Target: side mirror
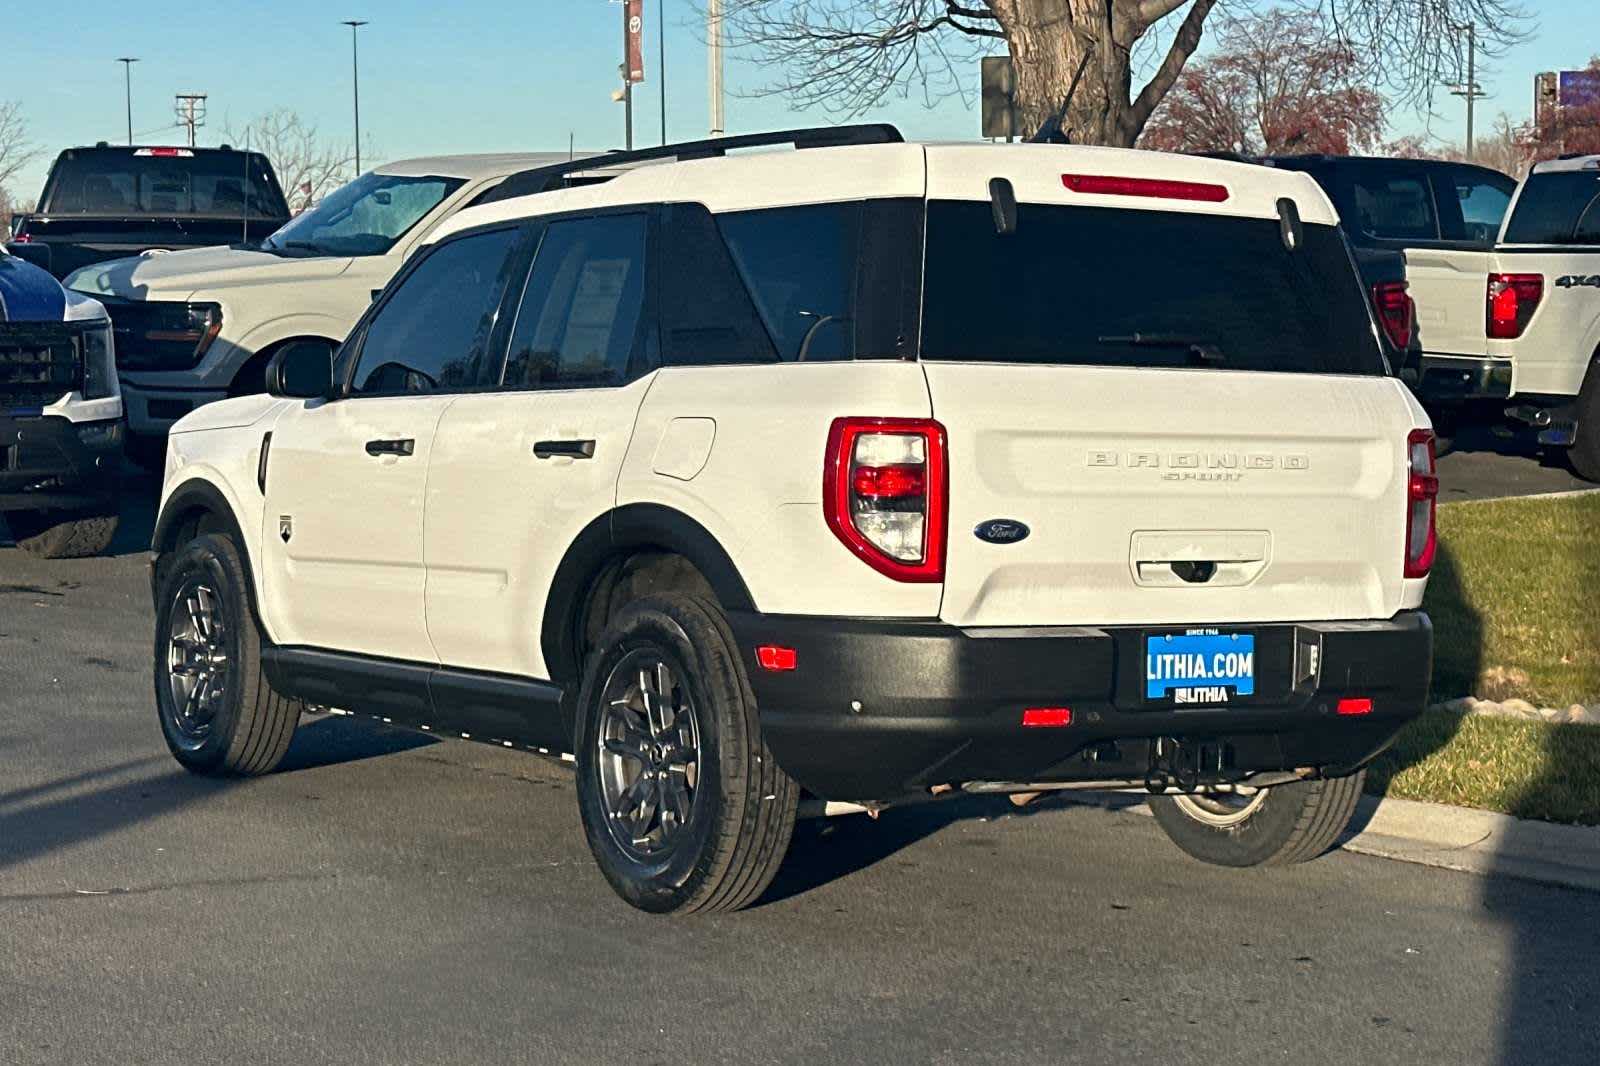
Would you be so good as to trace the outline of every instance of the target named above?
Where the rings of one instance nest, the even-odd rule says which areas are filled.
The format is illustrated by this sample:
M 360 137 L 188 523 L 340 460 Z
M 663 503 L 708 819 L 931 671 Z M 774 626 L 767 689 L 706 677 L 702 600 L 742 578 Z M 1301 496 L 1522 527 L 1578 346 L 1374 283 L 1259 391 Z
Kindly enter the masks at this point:
M 52 251 L 49 245 L 41 242 L 27 241 L 25 242 L 11 242 L 6 245 L 6 250 L 15 257 L 47 271 L 51 271 L 53 258 Z
M 267 393 L 276 397 L 307 399 L 329 398 L 333 395 L 332 350 L 326 343 L 309 341 L 291 343 L 276 353 L 267 368 L 265 385 Z

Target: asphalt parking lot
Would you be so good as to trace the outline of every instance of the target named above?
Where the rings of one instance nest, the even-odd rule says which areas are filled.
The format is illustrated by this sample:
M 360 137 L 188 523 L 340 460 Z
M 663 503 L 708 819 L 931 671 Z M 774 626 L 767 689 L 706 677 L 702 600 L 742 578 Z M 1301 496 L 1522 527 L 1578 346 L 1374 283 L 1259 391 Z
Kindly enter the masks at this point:
M 710 919 L 653 920 L 614 899 L 587 856 L 566 766 L 477 745 L 440 743 L 344 717 L 306 720 L 282 772 L 233 784 L 190 778 L 165 753 L 150 698 L 151 625 L 144 562 L 154 484 L 141 482 L 111 557 L 50 563 L 0 548 L 0 1062 L 785 1062 L 1258 1062 L 1585 1063 L 1600 1061 L 1600 896 L 1337 853 L 1295 870 L 1230 872 L 1185 859 L 1145 817 L 1049 802 L 1016 814 L 1005 801 L 971 800 L 806 825 L 776 886 L 754 910 Z

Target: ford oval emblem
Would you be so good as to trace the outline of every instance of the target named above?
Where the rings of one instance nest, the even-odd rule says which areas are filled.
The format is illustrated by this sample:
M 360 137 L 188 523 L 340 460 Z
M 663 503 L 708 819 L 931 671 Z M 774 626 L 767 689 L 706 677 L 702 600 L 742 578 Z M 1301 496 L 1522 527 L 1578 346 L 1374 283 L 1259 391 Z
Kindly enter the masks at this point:
M 980 523 L 973 532 L 977 538 L 992 544 L 1010 544 L 1019 542 L 1027 538 L 1031 532 L 1029 527 L 1021 521 L 1006 519 L 992 519 Z

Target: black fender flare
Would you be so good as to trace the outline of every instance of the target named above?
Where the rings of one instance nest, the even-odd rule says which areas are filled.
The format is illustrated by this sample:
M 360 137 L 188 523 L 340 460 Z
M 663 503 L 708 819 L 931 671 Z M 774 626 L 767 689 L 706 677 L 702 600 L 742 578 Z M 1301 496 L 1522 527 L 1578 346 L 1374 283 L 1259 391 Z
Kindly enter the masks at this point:
M 214 516 L 222 524 L 224 533 L 232 538 L 238 549 L 251 580 L 247 592 L 252 609 L 260 616 L 256 598 L 254 567 L 250 548 L 231 504 L 217 486 L 204 478 L 195 477 L 184 482 L 169 495 L 158 515 L 152 535 L 149 556 L 152 603 L 159 594 L 159 559 L 179 546 L 174 541 L 179 532 L 182 519 L 197 510 L 203 510 Z
M 752 611 L 756 608 L 747 586 L 725 549 L 700 523 L 682 512 L 661 504 L 626 504 L 596 518 L 573 540 L 552 578 L 539 635 L 546 666 L 553 680 L 577 682 L 581 667 L 575 634 L 578 613 L 593 581 L 607 560 L 631 548 L 654 548 L 682 555 L 705 577 L 724 608 L 731 611 Z

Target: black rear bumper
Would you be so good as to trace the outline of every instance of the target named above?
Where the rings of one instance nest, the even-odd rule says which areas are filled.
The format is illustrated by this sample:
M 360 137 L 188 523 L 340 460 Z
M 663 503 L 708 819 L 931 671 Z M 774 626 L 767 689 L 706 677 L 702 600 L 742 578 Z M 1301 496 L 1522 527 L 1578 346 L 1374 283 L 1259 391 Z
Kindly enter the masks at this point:
M 1505 359 L 1425 355 L 1419 361 L 1420 377 L 1416 392 L 1422 400 L 1432 403 L 1457 403 L 1475 400 L 1502 399 L 1510 395 L 1513 381 L 1512 361 Z
M 1349 773 L 1380 753 L 1425 705 L 1432 665 L 1432 626 L 1425 613 L 1410 610 L 1387 620 L 1235 626 L 1256 635 L 1257 695 L 1228 707 L 1150 706 L 1142 700 L 1143 636 L 1157 629 L 1072 627 L 961 629 L 936 622 L 872 620 L 734 613 L 731 618 L 759 705 L 764 736 L 785 771 L 818 796 L 844 800 L 887 799 L 940 784 L 974 781 L 1047 782 L 1143 780 L 1163 762 L 1156 749 L 1204 755 L 1194 769 L 1205 780 L 1237 780 L 1251 773 L 1313 768 L 1329 774 Z M 1071 724 L 1053 729 L 1022 726 L 1022 711 L 1034 707 L 1071 708 Z M 754 649 L 763 644 L 795 649 L 796 669 L 777 673 L 760 668 Z M 1372 701 L 1367 713 L 1341 716 L 1335 707 L 1345 697 Z
M 123 444 L 122 420 L 75 423 L 57 416 L 0 416 L 0 511 L 100 510 L 113 505 L 117 490 Z

